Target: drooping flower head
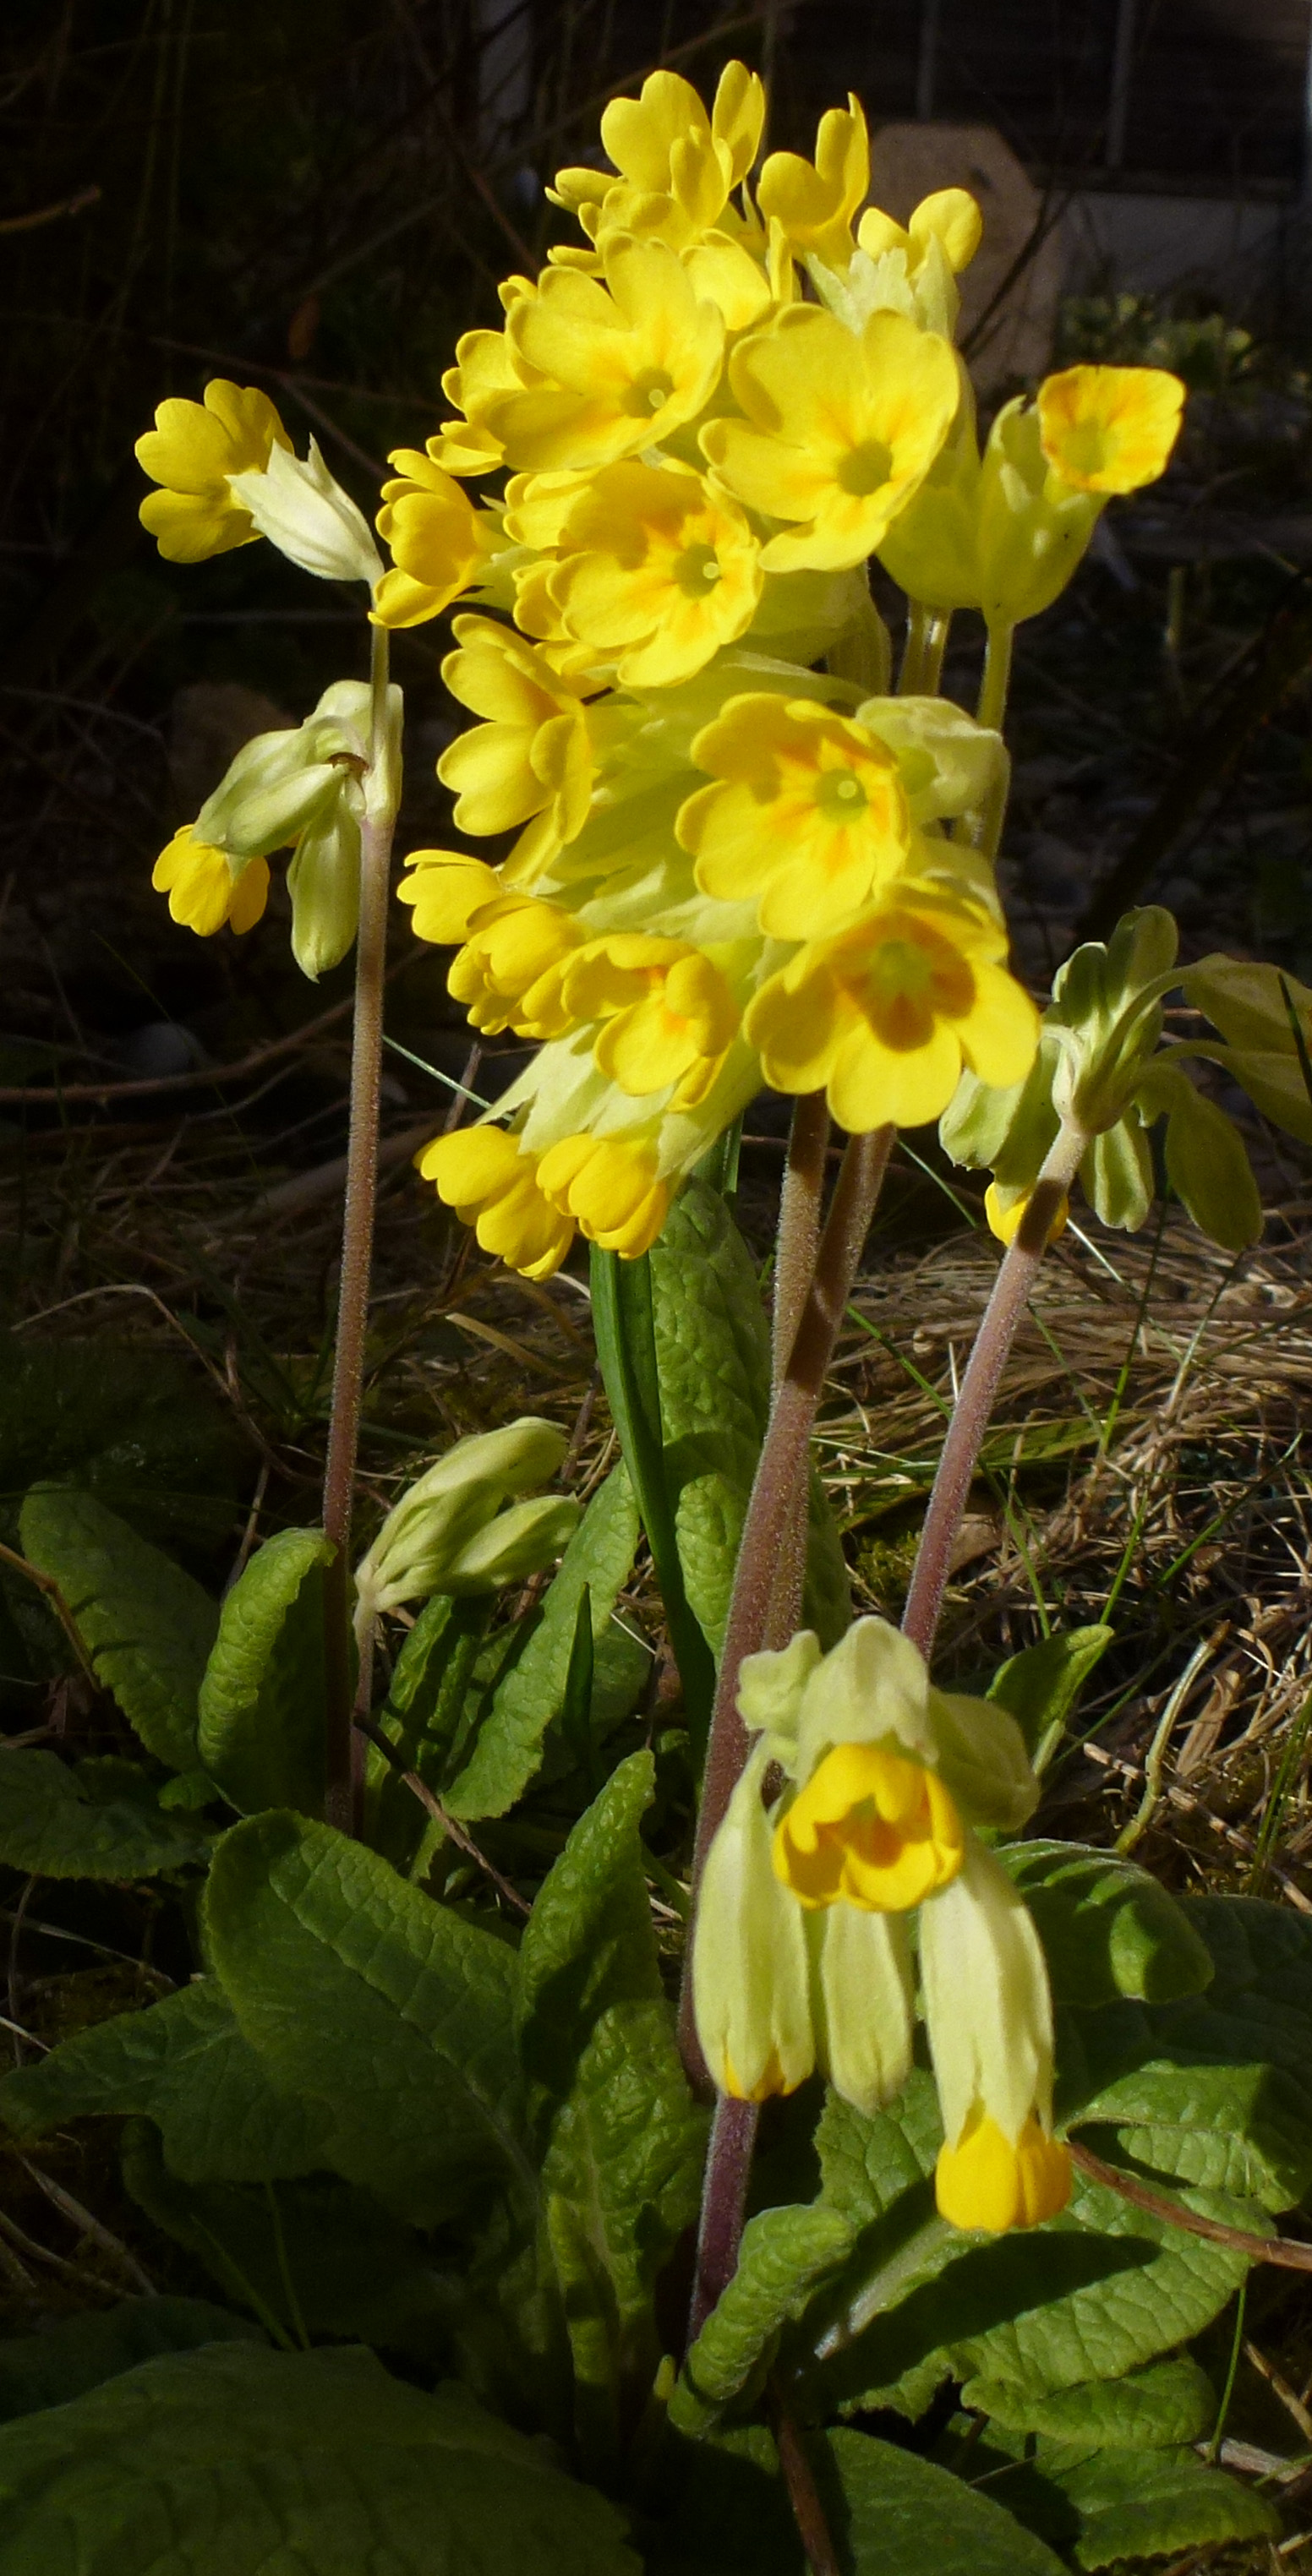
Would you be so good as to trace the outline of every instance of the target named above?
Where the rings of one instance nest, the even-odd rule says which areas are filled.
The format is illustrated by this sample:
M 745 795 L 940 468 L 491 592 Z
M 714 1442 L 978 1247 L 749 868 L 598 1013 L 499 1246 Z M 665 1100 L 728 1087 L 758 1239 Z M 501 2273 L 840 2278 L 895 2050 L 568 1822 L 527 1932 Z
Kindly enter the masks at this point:
M 1070 2156 L 1052 2134 L 1052 2017 L 1043 1954 L 1023 1899 L 971 1825 L 1017 1830 L 1032 1809 L 1037 1790 L 1015 1721 L 993 1703 L 935 1691 L 917 1649 L 881 1619 L 860 1619 L 826 1657 L 808 1631 L 782 1652 L 749 1656 L 742 1668 L 738 1706 L 755 1744 L 708 1856 L 694 1933 L 694 1997 L 699 2040 L 720 2090 L 751 2099 L 794 2088 L 816 2064 L 868 2115 L 902 2087 L 911 2068 L 913 1972 L 904 1919 L 918 1912 L 922 1996 L 945 2131 L 935 2180 L 940 2211 L 959 2227 L 994 2231 L 1038 2223 L 1063 2207 L 1070 2191 Z M 784 1781 L 767 1808 L 770 1781 Z
M 271 399 L 258 388 L 240 387 L 222 378 L 209 381 L 202 404 L 173 396 L 157 406 L 154 428 L 136 441 L 135 453 L 146 474 L 161 488 L 142 501 L 138 515 L 168 561 L 194 563 L 254 541 L 260 533 L 249 511 L 232 492 L 228 477 L 250 469 L 264 471 L 274 446 L 290 453 L 292 442 Z

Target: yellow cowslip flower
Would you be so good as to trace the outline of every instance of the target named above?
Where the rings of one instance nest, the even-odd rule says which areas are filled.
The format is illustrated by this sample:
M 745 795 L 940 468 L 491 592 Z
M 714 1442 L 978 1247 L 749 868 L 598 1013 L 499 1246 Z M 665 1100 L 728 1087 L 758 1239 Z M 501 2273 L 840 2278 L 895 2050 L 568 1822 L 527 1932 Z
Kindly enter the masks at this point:
M 558 172 L 549 200 L 574 212 L 592 242 L 617 228 L 657 237 L 680 249 L 719 221 L 732 191 L 746 176 L 755 157 L 764 118 L 765 94 L 759 77 L 734 60 L 722 72 L 710 116 L 696 90 L 674 72 L 656 71 L 644 83 L 638 99 L 612 99 L 601 117 L 601 141 L 619 177 L 587 167 Z
M 467 941 L 453 962 L 448 977 L 448 992 L 465 1007 L 471 1025 L 484 1034 L 510 1029 L 539 1041 L 565 1034 L 578 1017 L 563 1001 L 563 969 L 578 947 L 582 935 L 571 918 L 550 902 L 506 891 L 472 914 Z
M 631 1259 L 650 1249 L 664 1223 L 672 1195 L 668 1184 L 658 1177 L 656 1152 L 652 1144 L 641 1137 L 577 1135 L 563 1137 L 542 1155 L 536 1176 L 541 1192 L 562 1215 L 568 1214 L 589 1240 Z
M 256 540 L 258 533 L 251 515 L 230 491 L 228 476 L 245 471 L 266 469 L 274 445 L 290 452 L 293 445 L 273 404 L 263 391 L 214 378 L 205 388 L 203 404 L 169 397 L 156 408 L 154 429 L 137 440 L 134 453 L 146 473 L 162 488 L 141 502 L 139 515 L 166 560 L 184 563 L 197 562 Z
M 961 1866 L 965 1831 L 949 1791 L 930 1767 L 881 1744 L 838 1743 L 824 1756 L 776 1826 L 773 1846 L 774 1870 L 805 1907 L 827 1906 L 839 1901 L 894 1913 L 909 1910 L 949 1882 Z
M 715 963 L 689 942 L 621 931 L 591 942 L 569 962 L 562 980 L 567 1023 L 602 1021 L 604 1025 L 594 1045 L 594 1063 L 627 1095 L 641 1097 L 673 1085 L 672 1109 L 692 1108 L 705 1096 L 725 1051 L 738 1031 L 740 1014 L 724 977 Z
M 773 535 L 762 554 L 765 570 L 842 569 L 856 564 L 872 553 L 927 474 L 950 429 L 960 398 L 959 364 L 948 340 L 887 309 L 872 313 L 858 335 L 817 306 L 796 303 L 781 310 L 772 327 L 741 342 L 730 359 L 729 381 L 746 419 L 715 418 L 701 431 L 701 447 L 721 480 L 750 510 L 798 524 Z
M 946 2139 L 935 2172 L 939 2212 L 957 2227 L 995 2231 L 1040 2223 L 1062 2210 L 1071 2192 L 1069 2151 L 1052 2136 L 1053 2037 L 1051 1999 L 1042 1946 L 1025 1902 L 1000 1862 L 970 1834 L 958 1876 L 926 1905 L 920 1916 L 920 1952 L 925 2014 Z
M 195 839 L 192 825 L 181 826 L 153 866 L 152 887 L 168 893 L 171 918 L 203 937 L 213 936 L 226 922 L 239 934 L 251 928 L 264 915 L 271 875 L 266 858 L 254 856 L 235 872 L 224 852 Z
M 848 110 L 828 110 L 819 121 L 814 165 L 797 155 L 781 152 L 768 156 L 756 190 L 762 217 L 778 220 L 794 252 L 813 255 L 831 265 L 846 266 L 852 252 L 851 217 L 864 198 L 869 187 L 869 152 L 866 122 L 857 98 L 849 93 Z
M 517 303 L 508 320 L 508 337 L 519 361 L 542 380 L 479 404 L 479 420 L 502 444 L 511 467 L 535 470 L 604 465 L 658 443 L 701 413 L 719 379 L 724 340 L 724 318 L 713 304 L 701 301 L 676 252 L 661 242 L 616 235 L 602 252 L 605 282 L 571 269 L 550 269 L 535 296 Z
M 759 545 L 738 505 L 709 489 L 702 477 L 685 467 L 628 461 L 600 469 L 570 509 L 557 536 L 558 567 L 549 577 L 549 592 L 569 635 L 601 652 L 618 652 L 618 681 L 637 687 L 667 686 L 690 677 L 749 626 L 763 588 Z
M 457 795 L 454 817 L 458 828 L 480 836 L 525 826 L 506 864 L 508 882 L 528 883 L 544 869 L 587 818 L 593 768 L 582 688 L 557 670 L 543 649 L 489 620 L 467 615 L 454 621 L 457 649 L 442 662 L 443 678 L 454 696 L 474 713 L 489 719 L 457 738 L 437 762 L 438 775 Z
M 983 220 L 977 201 L 964 189 L 951 188 L 934 192 L 915 207 L 905 228 L 881 210 L 871 207 L 862 214 L 856 236 L 858 247 L 873 259 L 895 249 L 905 254 L 908 276 L 913 280 L 937 244 L 953 274 L 959 274 L 973 258 L 982 236 Z
M 1025 1078 L 1037 1047 L 1040 1020 L 1028 995 L 998 962 L 1006 953 L 1006 933 L 985 910 L 910 890 L 870 911 L 843 933 L 807 944 L 760 988 L 745 1016 L 744 1033 L 761 1056 L 766 1081 L 786 1093 L 825 1089 L 833 1115 L 851 1132 L 865 1132 L 887 1122 L 914 1127 L 940 1116 L 955 1092 L 964 1063 L 988 1083 L 1004 1088 Z
M 1070 2199 L 1072 2172 L 1069 2151 L 1030 2114 L 1014 2142 L 982 2109 L 974 2110 L 956 2146 L 941 2149 L 935 2172 L 936 2202 L 941 2215 L 958 2228 L 997 2232 L 1036 2225 L 1059 2213 Z
M 516 1138 L 494 1126 L 478 1125 L 436 1138 L 413 1158 L 422 1176 L 435 1183 L 440 1199 L 451 1206 L 462 1223 L 473 1228 L 480 1246 L 533 1280 L 552 1276 L 574 1239 L 574 1223 L 537 1188 L 537 1157 L 521 1154 Z
M 393 564 L 375 590 L 371 621 L 389 628 L 411 627 L 434 617 L 474 583 L 486 569 L 500 538 L 498 523 L 491 513 L 478 511 L 441 462 L 441 437 L 428 440 L 425 453 L 406 448 L 391 452 L 389 461 L 399 472 L 382 486 L 382 506 L 375 524 L 393 554 Z
M 411 873 L 403 877 L 397 889 L 398 899 L 413 908 L 412 927 L 417 937 L 434 944 L 455 945 L 467 937 L 472 915 L 481 907 L 497 899 L 503 891 L 498 873 L 484 862 L 457 852 L 423 848 L 410 854 L 404 864 Z
M 897 759 L 879 737 L 815 701 L 752 691 L 729 700 L 718 717 L 695 737 L 691 756 L 718 781 L 687 798 L 676 819 L 677 839 L 696 859 L 696 881 L 703 892 L 728 903 L 756 898 L 760 927 L 770 936 L 801 941 L 836 928 L 905 869 L 911 843 L 910 815 Z
M 437 433 L 437 455 L 445 470 L 455 476 L 476 477 L 493 473 L 505 462 L 502 441 L 485 425 L 484 414 L 489 403 L 532 382 L 532 372 L 521 363 L 505 331 L 484 328 L 466 333 L 456 342 L 456 364 L 442 375 L 442 390 L 460 417 L 443 423 Z M 511 285 L 530 296 L 536 293 L 536 285 L 516 278 L 501 289 L 504 303 Z M 510 298 L 509 310 L 523 298 L 517 294 Z
M 1042 451 L 1050 467 L 1070 487 L 1091 493 L 1126 495 L 1157 479 L 1165 469 L 1179 433 L 1185 395 L 1184 383 L 1171 372 L 1155 368 L 1078 365 L 1044 379 L 1036 400 Z
M 984 1206 L 987 1223 L 995 1238 L 1008 1246 L 1014 1241 L 1033 1193 L 1031 1185 L 1003 1191 L 994 1180 L 986 1190 Z M 1046 1245 L 1054 1243 L 1064 1231 L 1069 1220 L 1070 1204 L 1068 1192 L 1063 1194 L 1045 1235 Z

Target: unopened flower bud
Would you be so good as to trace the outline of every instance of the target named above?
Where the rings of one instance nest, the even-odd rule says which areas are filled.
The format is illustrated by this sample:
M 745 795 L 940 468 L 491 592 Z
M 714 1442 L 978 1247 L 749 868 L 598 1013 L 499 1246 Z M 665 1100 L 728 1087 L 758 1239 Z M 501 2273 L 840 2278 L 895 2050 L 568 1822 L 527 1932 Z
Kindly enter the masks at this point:
M 462 1440 L 412 1486 L 391 1511 L 356 1573 L 357 1623 L 362 1629 L 381 1611 L 440 1592 L 490 1592 L 547 1566 L 558 1556 L 577 1525 L 578 1506 L 568 1497 L 549 1497 L 505 1511 L 503 1507 L 559 1471 L 567 1449 L 566 1437 L 552 1424 L 526 1416 L 500 1430 Z
M 770 1747 L 761 1744 L 749 1759 L 708 1853 L 698 1901 L 693 1953 L 693 1998 L 698 2039 L 718 2091 L 748 2101 L 794 2090 L 814 2068 L 815 2051 L 810 2002 L 810 1967 L 804 1914 L 772 1866 L 770 1821 L 760 1795 Z

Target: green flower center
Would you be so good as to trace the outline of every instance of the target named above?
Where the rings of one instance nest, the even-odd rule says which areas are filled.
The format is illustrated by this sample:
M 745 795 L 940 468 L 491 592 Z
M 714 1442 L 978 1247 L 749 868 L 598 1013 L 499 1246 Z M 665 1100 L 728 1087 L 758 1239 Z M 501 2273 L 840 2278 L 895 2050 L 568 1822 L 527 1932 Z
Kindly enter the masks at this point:
M 845 455 L 838 468 L 837 479 L 841 489 L 853 497 L 868 497 L 883 487 L 890 479 L 893 462 L 892 451 L 884 441 L 872 438 L 862 442 Z
M 862 782 L 852 770 L 840 767 L 824 770 L 817 779 L 814 797 L 815 806 L 826 818 L 836 823 L 853 823 L 868 807 L 868 797 Z
M 722 569 L 714 548 L 708 543 L 690 545 L 676 559 L 673 569 L 675 581 L 687 597 L 700 598 L 715 587 L 722 576 Z
M 648 369 L 632 380 L 623 397 L 622 408 L 634 418 L 643 418 L 659 413 L 666 405 L 674 390 L 673 378 L 661 369 Z

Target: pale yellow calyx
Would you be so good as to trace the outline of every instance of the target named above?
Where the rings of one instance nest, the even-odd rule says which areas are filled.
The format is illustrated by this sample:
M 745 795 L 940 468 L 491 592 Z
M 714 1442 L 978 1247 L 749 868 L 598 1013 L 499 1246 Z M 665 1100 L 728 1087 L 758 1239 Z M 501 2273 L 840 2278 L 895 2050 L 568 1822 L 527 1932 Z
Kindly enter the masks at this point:
M 958 2141 L 941 2149 L 935 2171 L 936 2202 L 941 2215 L 957 2228 L 997 2232 L 1035 2226 L 1060 2213 L 1070 2199 L 1073 2175 L 1069 2150 L 1030 2115 L 1014 2142 L 983 2109 L 974 2109 Z
M 932 1769 L 883 1744 L 841 1743 L 827 1752 L 776 1826 L 773 1850 L 775 1871 L 807 1908 L 842 1902 L 873 1910 L 900 1913 L 918 1905 L 953 1878 L 961 1866 L 965 1830 L 948 1791 Z

